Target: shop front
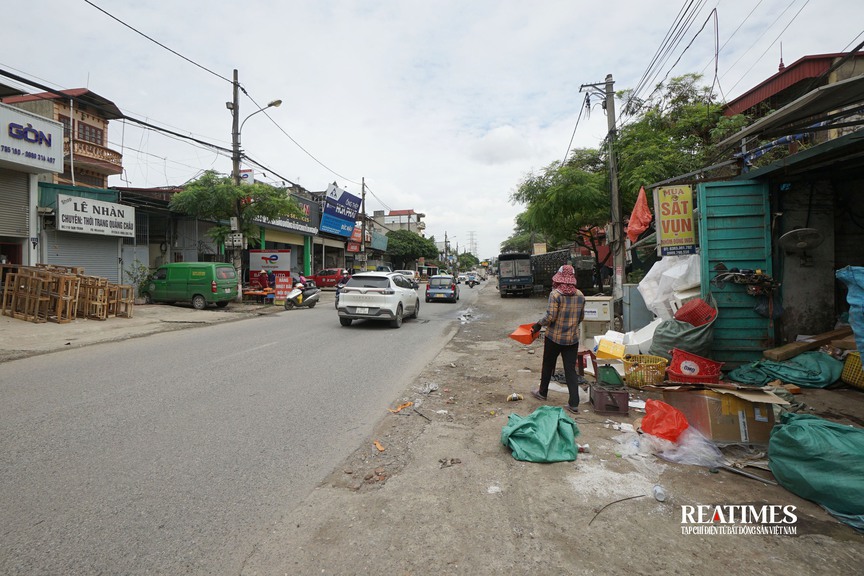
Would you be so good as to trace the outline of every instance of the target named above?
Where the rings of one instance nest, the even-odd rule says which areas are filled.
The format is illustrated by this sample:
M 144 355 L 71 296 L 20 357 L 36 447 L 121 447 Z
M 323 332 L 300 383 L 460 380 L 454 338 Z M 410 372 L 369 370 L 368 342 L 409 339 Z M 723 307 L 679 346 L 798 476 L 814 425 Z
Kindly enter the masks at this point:
M 63 127 L 61 123 L 0 103 L 0 264 L 32 265 L 38 262 L 40 234 L 39 218 L 42 213 L 38 204 L 38 180 L 41 173 L 63 173 Z
M 122 283 L 122 244 L 124 238 L 135 238 L 135 208 L 108 200 L 116 198 L 116 192 L 107 190 L 45 185 L 41 187 L 41 204 L 51 207 L 52 217 L 46 219 L 40 261 L 53 265 L 83 269 L 83 274 L 106 278 L 113 283 Z

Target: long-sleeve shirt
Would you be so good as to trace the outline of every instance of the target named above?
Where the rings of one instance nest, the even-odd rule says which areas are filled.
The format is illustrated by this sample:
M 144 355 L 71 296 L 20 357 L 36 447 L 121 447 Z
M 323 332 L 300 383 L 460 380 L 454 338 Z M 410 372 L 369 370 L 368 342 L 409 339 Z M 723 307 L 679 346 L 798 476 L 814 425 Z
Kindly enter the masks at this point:
M 546 337 L 559 345 L 566 346 L 577 344 L 579 340 L 579 325 L 584 317 L 585 298 L 582 292 L 577 290 L 575 294 L 568 296 L 553 289 L 549 297 L 546 313 L 538 323 L 547 327 Z

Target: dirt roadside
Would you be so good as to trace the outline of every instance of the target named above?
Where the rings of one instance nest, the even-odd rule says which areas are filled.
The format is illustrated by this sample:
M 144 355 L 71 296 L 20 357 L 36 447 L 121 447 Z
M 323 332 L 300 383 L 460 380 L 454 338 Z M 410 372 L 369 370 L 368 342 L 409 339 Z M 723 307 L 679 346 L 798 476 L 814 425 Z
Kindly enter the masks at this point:
M 724 471 L 711 474 L 707 468 L 674 464 L 629 450 L 632 437 L 617 427 L 635 423 L 643 414 L 631 410 L 627 417 L 609 417 L 593 413 L 585 395 L 577 424 L 581 433 L 576 441 L 591 448 L 574 462 L 541 464 L 518 462 L 500 442 L 500 433 L 511 411 L 525 416 L 541 405 L 527 393 L 538 383 L 542 345 L 523 346 L 506 337 L 517 325 L 537 319 L 545 307 L 544 299 L 500 299 L 492 282 L 486 282 L 476 306 L 466 312 L 458 334 L 393 405 L 393 409 L 410 400 L 415 405 L 383 416 L 372 437 L 357 440 L 360 447 L 291 513 L 273 526 L 271 534 L 248 557 L 241 574 L 617 574 L 621 573 L 856 574 L 864 563 L 864 537 L 831 517 L 819 507 L 780 488 Z M 798 519 L 795 536 L 760 534 L 695 535 L 682 533 L 682 507 L 701 504 L 794 505 Z M 806 390 L 801 397 L 811 411 L 851 423 L 864 417 L 864 394 L 856 390 Z M 652 486 L 660 483 L 669 495 L 664 503 L 652 498 Z M 563 392 L 550 392 L 549 403 L 560 405 L 567 400 Z M 631 398 L 661 398 L 658 394 L 632 390 Z M 509 403 L 505 397 L 514 392 L 524 394 L 525 400 Z

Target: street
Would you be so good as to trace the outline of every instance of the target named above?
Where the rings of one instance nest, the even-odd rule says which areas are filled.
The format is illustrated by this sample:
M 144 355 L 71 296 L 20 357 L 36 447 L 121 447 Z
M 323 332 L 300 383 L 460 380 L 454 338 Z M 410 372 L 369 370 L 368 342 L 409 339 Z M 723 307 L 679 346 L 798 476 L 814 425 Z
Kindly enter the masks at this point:
M 339 326 L 330 292 L 318 307 L 110 343 L 8 362 L 2 365 L 0 421 L 0 522 L 3 528 L 0 574 L 68 574 L 239 573 L 256 546 L 279 520 L 290 513 L 371 431 L 397 396 L 429 363 L 459 327 L 459 312 L 474 300 L 479 289 L 465 290 L 459 304 L 422 304 L 419 318 L 394 331 L 386 323 L 356 322 L 349 328 Z

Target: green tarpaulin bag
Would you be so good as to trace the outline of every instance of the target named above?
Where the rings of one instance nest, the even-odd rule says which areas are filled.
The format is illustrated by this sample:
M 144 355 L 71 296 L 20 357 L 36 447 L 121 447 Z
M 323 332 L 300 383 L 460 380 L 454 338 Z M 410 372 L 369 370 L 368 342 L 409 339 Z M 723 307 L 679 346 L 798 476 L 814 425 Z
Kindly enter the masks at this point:
M 803 387 L 818 388 L 823 388 L 832 384 L 840 378 L 843 368 L 843 363 L 820 351 L 808 351 L 800 354 L 788 360 L 783 361 L 761 360 L 748 365 L 744 365 L 730 372 L 727 377 L 734 382 L 762 386 L 776 379 Z
M 566 415 L 562 407 L 541 406 L 528 416 L 524 417 L 514 413 L 509 415 L 508 420 L 501 433 L 501 442 L 512 450 L 512 456 L 518 460 L 532 462 L 549 462 L 572 461 L 576 459 L 578 449 L 575 443 L 575 438 L 579 433 L 576 423 Z
M 782 487 L 799 496 L 817 503 L 843 521 L 859 529 L 864 528 L 864 430 L 833 422 L 814 415 L 785 413 L 781 417 L 781 423 L 774 426 L 769 442 L 768 451 L 769 468 Z

